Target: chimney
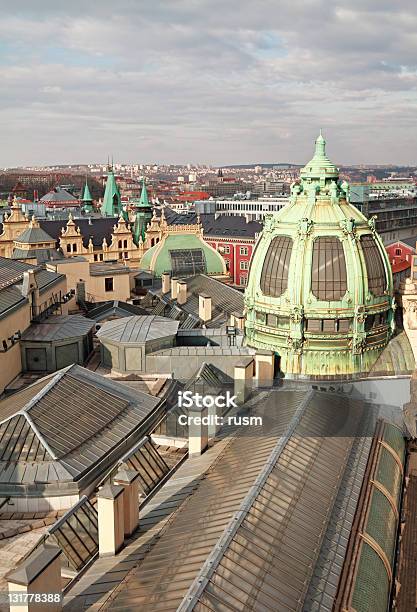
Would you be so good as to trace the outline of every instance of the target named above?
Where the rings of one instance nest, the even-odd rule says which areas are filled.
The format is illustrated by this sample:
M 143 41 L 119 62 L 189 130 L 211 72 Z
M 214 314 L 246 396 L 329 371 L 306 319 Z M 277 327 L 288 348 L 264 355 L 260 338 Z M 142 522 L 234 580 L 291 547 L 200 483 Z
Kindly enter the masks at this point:
M 206 294 L 199 294 L 199 317 L 205 322 L 210 321 L 212 317 L 212 299 L 210 295 Z
M 185 304 L 187 301 L 187 285 L 185 281 L 177 281 L 177 302 L 180 306 L 181 305 Z
M 49 603 L 39 604 L 40 599 L 36 603 L 34 595 L 45 593 L 47 585 L 47 592 L 54 594 L 62 594 L 61 577 L 61 563 L 60 556 L 62 552 L 58 546 L 45 544 L 37 548 L 36 552 L 28 557 L 23 563 L 6 575 L 10 595 L 17 592 L 22 595 L 22 600 L 13 604 L 13 598 L 10 599 L 10 611 L 13 612 L 33 612 L 45 610 L 52 612 L 57 612 L 62 609 L 62 601 Z M 24 595 L 28 596 L 25 602 Z
M 230 321 L 230 325 L 232 325 L 238 329 L 240 330 L 244 330 L 244 327 L 245 317 L 242 313 L 236 312 L 235 312 L 231 314 Z
M 39 290 L 36 279 L 35 272 L 33 269 L 31 269 L 23 272 L 22 295 L 28 298 L 31 306 L 31 316 L 34 317 L 38 314 L 37 312 L 37 308 L 39 304 Z
M 235 365 L 234 370 L 234 394 L 236 395 L 238 404 L 243 404 L 249 397 L 252 391 L 254 368 L 255 363 L 253 358 L 250 358 Z
M 177 279 L 173 278 L 175 279 L 171 279 L 171 298 L 173 299 L 177 299 L 178 289 Z
M 165 294 L 169 292 L 170 290 L 171 279 L 170 278 L 170 273 L 166 272 L 165 272 L 161 274 L 162 282 L 162 293 Z
M 208 407 L 202 407 L 200 408 L 194 405 L 189 410 L 188 415 L 190 419 L 189 429 L 188 452 L 190 457 L 195 457 L 201 455 L 208 446 Z
M 124 542 L 124 499 L 123 501 L 124 490 L 124 486 L 107 484 L 97 493 L 98 521 L 99 556 L 114 556 L 120 549 Z
M 126 467 L 121 466 L 114 479 L 114 484 L 123 486 L 124 488 L 123 498 L 124 510 L 124 533 L 125 537 L 129 537 L 137 528 L 139 523 L 139 473 Z

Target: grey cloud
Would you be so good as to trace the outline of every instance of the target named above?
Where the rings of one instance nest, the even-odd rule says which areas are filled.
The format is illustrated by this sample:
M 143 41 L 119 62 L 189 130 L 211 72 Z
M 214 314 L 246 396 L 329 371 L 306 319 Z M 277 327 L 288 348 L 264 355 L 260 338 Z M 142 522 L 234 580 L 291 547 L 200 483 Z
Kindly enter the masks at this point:
M 124 161 L 200 161 L 218 163 L 261 161 L 304 161 L 311 152 L 311 142 L 319 126 L 328 129 L 329 149 L 337 162 L 415 162 L 417 59 L 417 9 L 412 1 L 358 0 L 328 2 L 323 0 L 259 0 L 255 2 L 208 0 L 153 0 L 88 3 L 75 0 L 70 3 L 43 1 L 39 3 L 25 2 L 6 3 L 2 15 L 2 35 L 5 52 L 0 61 L 2 139 L 11 144 L 1 150 L 0 165 L 102 160 L 110 149 Z

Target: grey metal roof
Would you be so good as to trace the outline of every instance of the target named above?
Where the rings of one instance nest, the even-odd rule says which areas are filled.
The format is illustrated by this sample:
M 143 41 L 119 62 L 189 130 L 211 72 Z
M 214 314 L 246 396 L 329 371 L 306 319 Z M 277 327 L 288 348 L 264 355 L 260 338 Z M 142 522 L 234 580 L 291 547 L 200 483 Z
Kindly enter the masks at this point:
M 99 469 L 111 465 L 137 440 L 147 433 L 149 417 L 158 418 L 156 408 L 160 403 L 160 399 L 117 383 L 76 365 L 73 365 L 0 402 L 0 490 L 6 495 L 19 490 L 19 485 L 57 485 L 58 481 L 72 483 L 85 477 L 88 481 L 100 475 Z
M 49 286 L 62 280 L 66 277 L 60 274 L 46 270 L 38 266 L 28 264 L 8 258 L 0 257 L 0 317 L 5 315 L 9 310 L 20 306 L 27 302 L 27 299 L 22 295 L 20 286 L 22 282 L 24 272 L 30 270 L 35 270 L 35 277 L 41 293 Z
M 39 264 L 51 261 L 55 261 L 61 258 L 62 254 L 55 249 L 27 249 L 13 248 L 12 258 L 21 260 L 24 259 L 36 259 L 36 262 Z
M 97 322 L 109 317 L 117 317 L 119 318 L 134 315 L 142 315 L 148 314 L 146 310 L 138 306 L 121 301 L 114 300 L 95 305 L 95 307 L 88 311 L 87 318 L 93 319 Z
M 27 244 L 34 244 L 46 242 L 53 242 L 56 240 L 48 234 L 44 229 L 35 227 L 28 227 L 24 232 L 15 238 L 15 241 Z
M 262 223 L 255 221 L 251 221 L 247 222 L 245 216 L 235 215 L 228 216 L 226 215 L 220 215 L 216 216 L 214 213 L 201 213 L 199 217 L 204 229 L 204 236 L 217 236 L 235 238 L 254 238 L 256 234 L 261 232 L 263 228 Z M 173 224 L 178 225 L 197 223 L 198 219 L 197 213 L 185 214 L 177 213 L 168 207 L 164 207 L 164 214 L 169 225 Z
M 76 225 L 80 228 L 80 232 L 83 238 L 83 244 L 87 247 L 90 237 L 91 237 L 94 247 L 101 248 L 104 236 L 106 238 L 107 244 L 110 244 L 112 232 L 117 219 L 110 217 L 102 217 L 96 218 L 74 218 Z M 66 224 L 67 219 L 58 220 L 40 219 L 39 224 L 48 234 L 53 236 L 58 242 L 61 236 L 61 230 Z
M 216 279 L 203 274 L 199 274 L 194 276 L 182 279 L 187 285 L 187 300 L 185 304 L 179 305 L 175 302 L 175 307 L 188 314 L 192 314 L 199 319 L 199 294 L 208 294 L 212 299 L 212 319 L 207 324 L 208 327 L 215 326 L 219 326 L 228 320 L 229 316 L 233 313 L 239 312 L 242 313 L 244 309 L 244 294 L 236 289 Z M 178 317 L 178 312 L 173 307 L 171 300 L 171 291 L 164 294 L 160 290 L 149 292 L 158 296 L 161 301 L 153 307 L 152 313 L 157 314 L 164 312 L 164 310 L 167 316 Z M 165 307 L 170 307 L 165 311 Z
M 100 340 L 107 340 L 125 343 L 133 343 L 142 344 L 148 341 L 175 335 L 177 333 L 179 322 L 167 318 L 154 315 L 141 315 L 139 316 L 133 316 L 105 322 L 97 333 Z
M 41 323 L 34 323 L 26 330 L 22 336 L 22 341 L 38 341 L 42 342 L 67 339 L 76 338 L 85 335 L 95 327 L 95 323 L 89 319 L 81 315 L 63 315 L 61 316 L 54 316 L 47 319 Z
M 198 326 L 199 326 L 200 322 L 199 318 L 196 316 L 192 314 L 187 314 L 186 318 L 180 323 L 180 329 L 183 329 L 188 330 L 193 329 Z
M 70 201 L 76 203 L 79 201 L 72 194 L 65 190 L 60 188 L 55 188 L 43 196 L 40 201 L 43 202 L 68 202 Z
M 264 416 L 263 426 L 240 429 L 231 436 L 221 455 L 192 494 L 176 513 L 162 536 L 112 597 L 111 610 L 134 610 L 139 606 L 151 612 L 156 610 L 201 611 L 268 611 L 275 612 L 302 609 L 311 579 L 326 540 L 327 531 L 352 453 L 356 453 L 355 440 L 361 437 L 362 418 L 368 408 L 363 402 L 330 393 L 285 391 L 272 391 L 266 401 L 259 402 L 253 414 Z M 339 522 L 333 525 L 340 546 L 337 553 L 343 556 L 348 534 L 349 522 Z M 328 580 L 338 580 L 340 564 L 332 562 Z M 360 488 L 363 476 L 360 469 L 349 485 Z M 343 544 L 340 535 L 347 536 Z

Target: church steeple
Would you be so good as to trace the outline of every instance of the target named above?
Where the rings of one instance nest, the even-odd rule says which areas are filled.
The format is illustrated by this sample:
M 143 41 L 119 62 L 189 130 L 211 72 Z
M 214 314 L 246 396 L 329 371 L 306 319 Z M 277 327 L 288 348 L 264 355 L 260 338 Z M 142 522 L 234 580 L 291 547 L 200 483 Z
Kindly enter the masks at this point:
M 108 168 L 107 178 L 104 196 L 102 205 L 101 210 L 102 215 L 110 217 L 119 216 L 122 211 L 120 191 L 116 182 L 112 166 Z

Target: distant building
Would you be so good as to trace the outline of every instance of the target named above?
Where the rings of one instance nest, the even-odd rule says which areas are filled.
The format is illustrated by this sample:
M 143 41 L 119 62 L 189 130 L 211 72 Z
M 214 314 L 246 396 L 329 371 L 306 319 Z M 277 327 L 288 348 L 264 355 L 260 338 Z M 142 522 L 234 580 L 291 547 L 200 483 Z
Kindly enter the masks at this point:
M 244 199 L 243 198 L 223 199 L 218 199 L 206 201 L 196 201 L 194 205 L 196 213 L 210 212 L 214 212 L 220 215 L 231 216 L 242 216 L 252 221 L 262 221 L 265 217 L 265 215 L 277 212 L 288 203 L 288 198 L 284 196 L 274 198 Z
M 46 210 L 67 209 L 77 210 L 81 205 L 81 201 L 64 189 L 59 187 L 56 187 L 51 191 L 44 195 L 39 201 L 46 206 Z

